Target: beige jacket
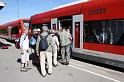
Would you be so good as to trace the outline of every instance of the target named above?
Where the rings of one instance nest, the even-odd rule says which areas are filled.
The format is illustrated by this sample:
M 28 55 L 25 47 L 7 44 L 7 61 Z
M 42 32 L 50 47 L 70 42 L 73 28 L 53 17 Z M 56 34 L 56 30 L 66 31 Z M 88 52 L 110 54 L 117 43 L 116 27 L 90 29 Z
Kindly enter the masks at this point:
M 41 38 L 41 36 L 45 36 L 48 35 L 47 40 L 49 45 L 46 51 L 48 52 L 52 52 L 54 43 L 53 42 L 52 36 L 47 34 L 49 33 L 47 32 L 42 32 L 38 37 L 36 45 L 36 53 L 38 54 L 40 52 L 39 49 L 39 45 Z
M 60 42 L 61 46 L 66 46 L 70 44 L 71 44 L 72 38 L 70 33 L 65 30 L 63 30 L 63 31 L 59 33 L 60 38 Z

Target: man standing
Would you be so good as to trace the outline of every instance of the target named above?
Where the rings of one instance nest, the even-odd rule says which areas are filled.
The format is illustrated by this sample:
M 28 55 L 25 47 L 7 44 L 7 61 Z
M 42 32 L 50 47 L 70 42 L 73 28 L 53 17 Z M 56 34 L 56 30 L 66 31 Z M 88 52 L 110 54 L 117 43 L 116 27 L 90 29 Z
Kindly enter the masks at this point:
M 29 42 L 28 33 L 28 29 L 25 29 L 25 30 L 20 39 L 20 43 L 21 53 L 21 70 L 19 71 L 25 72 L 29 69 L 32 69 L 30 68 L 29 67 Z
M 51 33 L 52 37 L 54 46 L 53 47 L 53 65 L 54 67 L 58 66 L 57 59 L 57 51 L 59 48 L 59 43 L 57 35 L 54 29 L 50 32 L 53 32 Z
M 40 64 L 41 68 L 42 76 L 45 77 L 47 73 L 46 70 L 45 62 L 47 62 L 44 60 L 47 60 L 48 70 L 48 74 L 51 75 L 52 73 L 52 53 L 53 43 L 52 36 L 48 34 L 48 27 L 46 26 L 44 26 L 42 27 L 43 31 L 38 37 L 36 45 L 36 50 L 37 54 L 40 58 Z
M 62 31 L 60 34 L 60 40 L 61 48 L 62 60 L 62 64 L 67 65 L 69 64 L 70 56 L 70 47 L 72 39 L 71 35 L 68 30 L 67 32 L 64 26 L 63 28 Z

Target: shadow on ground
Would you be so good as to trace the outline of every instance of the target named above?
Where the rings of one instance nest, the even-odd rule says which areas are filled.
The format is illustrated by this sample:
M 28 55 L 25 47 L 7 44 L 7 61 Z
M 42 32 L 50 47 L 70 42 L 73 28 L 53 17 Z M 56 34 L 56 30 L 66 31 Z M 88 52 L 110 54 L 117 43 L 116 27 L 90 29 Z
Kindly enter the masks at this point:
M 29 60 L 33 61 L 32 62 L 32 65 L 37 68 L 38 71 L 41 75 L 41 70 L 39 57 L 33 53 L 31 55 L 30 53 Z M 19 58 L 18 57 L 17 62 L 21 64 L 21 58 Z
M 41 74 L 40 62 L 39 55 L 38 57 L 35 53 L 31 53 L 33 54 L 30 54 L 29 59 L 32 60 L 32 65 L 36 67 L 39 73 Z

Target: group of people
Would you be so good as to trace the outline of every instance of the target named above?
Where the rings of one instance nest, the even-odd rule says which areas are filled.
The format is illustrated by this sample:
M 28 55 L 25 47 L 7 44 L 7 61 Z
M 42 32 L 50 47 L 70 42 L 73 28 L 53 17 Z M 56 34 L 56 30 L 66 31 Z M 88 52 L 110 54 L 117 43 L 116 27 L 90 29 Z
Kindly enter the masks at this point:
M 61 55 L 62 59 L 61 58 L 61 62 L 63 65 L 67 65 L 69 64 L 70 54 L 70 48 L 72 40 L 72 38 L 70 33 L 65 27 L 61 27 L 63 28 L 59 31 L 54 30 L 56 29 L 49 30 L 47 26 L 46 25 L 42 26 L 42 32 L 40 33 L 34 33 L 29 41 L 28 36 L 28 30 L 25 30 L 20 39 L 21 56 L 21 71 L 25 72 L 30 69 L 32 69 L 29 66 L 28 61 L 29 63 L 29 46 L 31 46 L 34 50 L 34 54 L 38 56 L 40 60 L 41 73 L 44 78 L 48 72 L 49 75 L 51 75 L 53 71 L 52 69 L 53 65 L 54 67 L 58 66 L 58 62 L 57 59 L 58 55 L 62 54 Z M 33 38 L 34 38 L 37 40 L 35 41 L 34 42 L 35 45 L 32 45 L 31 40 L 33 43 Z M 47 66 L 47 71 L 46 69 Z

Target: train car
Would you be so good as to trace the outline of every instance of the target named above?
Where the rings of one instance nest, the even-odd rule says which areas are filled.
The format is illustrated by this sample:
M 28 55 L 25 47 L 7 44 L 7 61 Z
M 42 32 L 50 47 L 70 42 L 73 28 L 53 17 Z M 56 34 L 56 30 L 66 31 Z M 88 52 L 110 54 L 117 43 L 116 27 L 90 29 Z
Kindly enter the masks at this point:
M 0 30 L 0 37 L 5 39 L 14 41 L 16 45 L 18 43 L 19 39 L 21 36 L 23 32 L 26 28 L 29 28 L 29 26 L 29 22 L 31 21 L 27 18 L 22 18 L 24 19 L 20 19 L 13 21 L 12 21 L 8 23 L 1 25 Z M 31 31 L 30 30 L 30 29 L 29 30 L 29 36 Z M 16 46 L 17 48 L 17 45 Z
M 8 34 L 7 27 L 6 27 L 2 25 L 0 25 L 0 37 L 3 38 L 8 38 Z
M 73 56 L 77 57 L 94 61 L 119 67 L 124 68 L 124 10 L 123 12 L 124 6 L 124 0 L 90 0 L 86 2 L 81 2 L 64 6 L 52 9 L 52 10 L 38 14 L 31 16 L 31 24 L 32 28 L 41 28 L 41 26 L 45 24 L 49 26 L 50 29 L 54 29 L 59 30 L 61 29 L 61 25 L 68 28 L 69 26 L 70 30 L 70 31 L 73 37 L 73 43 L 72 48 Z

